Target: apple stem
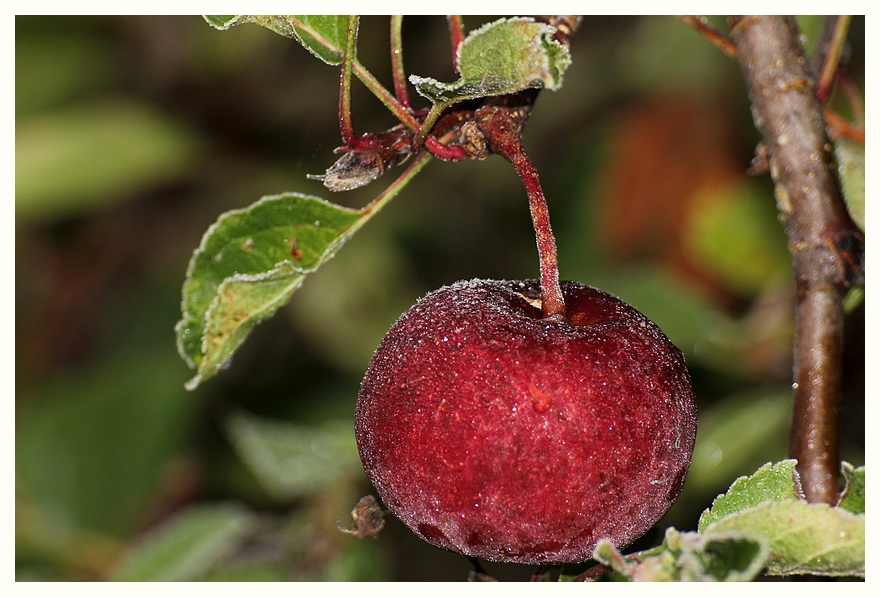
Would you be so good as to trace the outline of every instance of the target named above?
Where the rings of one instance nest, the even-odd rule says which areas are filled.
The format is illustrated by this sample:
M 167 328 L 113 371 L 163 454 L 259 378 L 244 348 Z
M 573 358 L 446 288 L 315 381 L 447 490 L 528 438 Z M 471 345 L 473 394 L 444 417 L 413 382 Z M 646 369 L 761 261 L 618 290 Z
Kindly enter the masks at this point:
M 452 55 L 453 67 L 456 74 L 459 74 L 458 67 L 458 49 L 465 37 L 463 21 L 460 15 L 448 15 L 448 20 L 452 51 Z
M 556 241 L 551 228 L 548 208 L 535 167 L 523 148 L 521 133 L 530 112 L 535 90 L 526 90 L 532 93 L 521 98 L 493 98 L 475 113 L 477 125 L 484 135 L 490 150 L 511 162 L 524 185 L 528 196 L 531 216 L 536 235 L 536 240 L 539 259 L 542 306 L 542 317 L 566 320 L 566 311 L 559 279 Z M 515 99 L 526 100 L 518 104 Z
M 548 206 L 540 184 L 537 172 L 531 160 L 520 146 L 520 150 L 512 162 L 525 187 L 529 200 L 530 212 L 536 235 L 536 242 L 539 256 L 540 278 L 542 293 L 542 318 L 566 318 L 564 299 L 559 281 L 557 247 L 550 223 Z
M 390 28 L 391 30 L 391 40 L 390 38 L 392 71 L 396 99 L 404 108 L 411 109 L 411 106 L 406 85 L 406 78 L 403 63 L 402 40 L 402 15 L 392 15 Z

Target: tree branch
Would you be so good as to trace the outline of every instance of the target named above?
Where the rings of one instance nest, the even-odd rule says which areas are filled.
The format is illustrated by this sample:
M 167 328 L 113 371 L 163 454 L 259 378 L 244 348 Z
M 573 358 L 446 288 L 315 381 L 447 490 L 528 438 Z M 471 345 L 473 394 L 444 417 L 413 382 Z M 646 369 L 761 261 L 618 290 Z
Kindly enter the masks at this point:
M 834 169 L 820 103 L 816 97 L 816 81 L 799 41 L 799 31 L 793 17 L 731 16 L 731 32 L 751 100 L 753 117 L 768 150 L 778 209 L 789 240 L 797 291 L 796 330 L 794 349 L 794 412 L 790 441 L 790 455 L 797 459 L 807 501 L 836 504 L 839 493 L 838 414 L 843 328 L 843 301 L 848 285 L 863 278 L 864 238 L 846 211 Z

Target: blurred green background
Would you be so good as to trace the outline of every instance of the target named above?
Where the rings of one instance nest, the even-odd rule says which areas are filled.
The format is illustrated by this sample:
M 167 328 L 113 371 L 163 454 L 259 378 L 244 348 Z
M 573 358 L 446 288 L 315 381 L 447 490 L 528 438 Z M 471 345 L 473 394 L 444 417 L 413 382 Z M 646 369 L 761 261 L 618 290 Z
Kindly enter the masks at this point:
M 322 172 L 336 160 L 338 70 L 318 61 L 296 43 L 253 25 L 220 32 L 194 17 L 16 17 L 15 40 L 16 196 L 15 200 L 16 572 L 17 580 L 465 580 L 470 565 L 466 558 L 428 546 L 391 517 L 376 540 L 361 540 L 338 531 L 360 497 L 373 492 L 358 459 L 351 426 L 360 380 L 373 350 L 394 320 L 422 294 L 464 278 L 536 278 L 537 257 L 524 189 L 511 167 L 501 159 L 451 164 L 435 161 L 295 294 L 290 304 L 252 333 L 227 370 L 190 394 L 182 386 L 191 373 L 176 352 L 174 335 L 186 265 L 202 234 L 220 213 L 287 190 L 312 194 L 360 208 L 391 182 L 394 172 L 360 190 L 334 196 L 305 174 Z M 694 530 L 699 513 L 736 477 L 786 456 L 789 423 L 793 292 L 784 234 L 777 220 L 770 178 L 745 176 L 757 140 L 738 65 L 673 17 L 586 17 L 572 42 L 573 61 L 560 91 L 541 93 L 525 132 L 525 144 L 541 175 L 559 245 L 561 277 L 599 286 L 633 304 L 658 323 L 687 356 L 701 412 L 697 447 L 682 497 L 659 526 Z M 841 456 L 856 465 L 864 464 L 864 306 L 847 315 Z M 407 72 L 453 81 L 446 20 L 440 16 L 404 19 L 404 61 Z M 390 89 L 387 17 L 364 17 L 358 38 L 360 59 Z M 396 122 L 357 82 L 353 94 L 353 123 L 358 132 L 385 130 Z M 851 28 L 847 70 L 861 89 L 864 77 L 864 18 L 856 18 Z M 501 580 L 528 580 L 534 567 L 490 564 L 485 569 Z M 632 548 L 659 543 L 660 530 Z M 469 30 L 491 18 L 465 17 Z M 802 19 L 806 32 L 818 21 Z

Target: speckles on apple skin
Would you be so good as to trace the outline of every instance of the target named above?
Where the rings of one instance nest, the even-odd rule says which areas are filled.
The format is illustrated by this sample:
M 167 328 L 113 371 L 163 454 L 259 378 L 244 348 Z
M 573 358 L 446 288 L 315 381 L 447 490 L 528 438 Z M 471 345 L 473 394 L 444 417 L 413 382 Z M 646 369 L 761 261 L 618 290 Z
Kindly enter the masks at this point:
M 562 563 L 588 560 L 598 539 L 606 537 L 622 547 L 645 533 L 670 507 L 684 483 L 696 433 L 696 411 L 690 381 L 681 352 L 642 314 L 609 294 L 577 283 L 562 282 L 570 322 L 541 320 L 539 283 L 473 280 L 446 287 L 428 295 L 400 317 L 374 354 L 361 388 L 356 415 L 356 435 L 364 467 L 387 507 L 416 533 L 434 545 L 483 559 L 523 563 Z

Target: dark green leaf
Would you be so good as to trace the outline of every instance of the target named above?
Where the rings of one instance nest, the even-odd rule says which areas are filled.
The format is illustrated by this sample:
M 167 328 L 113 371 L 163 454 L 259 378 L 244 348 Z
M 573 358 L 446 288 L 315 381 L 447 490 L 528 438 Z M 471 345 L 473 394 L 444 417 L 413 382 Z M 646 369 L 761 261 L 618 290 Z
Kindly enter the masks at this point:
M 362 216 L 361 212 L 337 206 L 315 197 L 290 193 L 263 198 L 248 208 L 226 212 L 209 228 L 191 259 L 183 289 L 182 318 L 176 328 L 179 353 L 198 374 L 186 385 L 190 390 L 212 376 L 222 367 L 255 324 L 268 317 L 286 303 L 305 277 L 332 256 L 353 232 Z
M 299 41 L 312 53 L 326 63 L 334 66 L 341 64 L 344 51 L 348 24 L 348 15 L 295 15 L 290 18 L 294 26 L 294 31 Z
M 762 569 L 767 557 L 767 547 L 759 538 L 751 536 L 747 533 L 719 533 L 704 534 L 701 544 L 702 550 L 695 555 L 702 573 L 710 579 L 718 581 L 748 581 L 755 577 Z
M 510 18 L 489 23 L 471 32 L 459 47 L 458 64 L 461 79 L 452 83 L 442 83 L 430 78 L 411 75 L 410 80 L 419 93 L 439 105 L 470 99 L 512 93 L 531 87 L 544 87 L 555 90 L 561 87 L 563 74 L 570 63 L 570 54 L 566 47 L 551 38 L 556 29 L 528 18 Z
M 116 350 L 111 356 L 96 363 L 89 371 L 52 376 L 17 393 L 16 399 L 29 406 L 16 423 L 15 467 L 17 500 L 51 512 L 60 524 L 47 523 L 46 516 L 33 520 L 40 524 L 17 526 L 16 531 L 34 543 L 76 549 L 68 544 L 80 532 L 98 532 L 109 537 L 126 537 L 135 532 L 153 503 L 172 462 L 180 456 L 197 416 L 196 403 L 180 388 L 184 379 L 174 350 L 140 334 L 135 337 L 141 344 L 137 350 Z M 144 315 L 133 313 L 138 309 L 153 316 L 142 318 L 154 327 L 157 320 L 150 307 L 139 303 L 127 311 L 129 323 Z
M 842 462 L 842 468 L 843 474 L 845 481 L 845 487 L 843 492 L 843 496 L 838 506 L 851 512 L 858 514 L 865 514 L 865 466 L 856 468 L 847 462 Z
M 751 476 L 738 478 L 731 486 L 728 492 L 715 498 L 711 507 L 703 512 L 699 520 L 698 527 L 699 532 L 704 532 L 709 526 L 728 515 L 767 501 L 792 500 L 800 498 L 799 483 L 796 479 L 795 460 L 786 460 L 775 464 L 768 463 Z
M 111 575 L 111 581 L 185 581 L 198 580 L 215 566 L 251 532 L 255 524 L 255 516 L 237 505 L 222 504 L 209 506 L 194 506 L 178 514 L 153 532 L 145 536 L 125 553 L 120 567 Z
M 236 15 L 234 16 L 204 16 L 205 20 L 217 29 L 226 30 L 237 25 L 249 23 L 257 24 L 283 36 L 295 39 L 317 57 L 326 63 L 334 66 L 341 64 L 347 31 L 348 15 Z

